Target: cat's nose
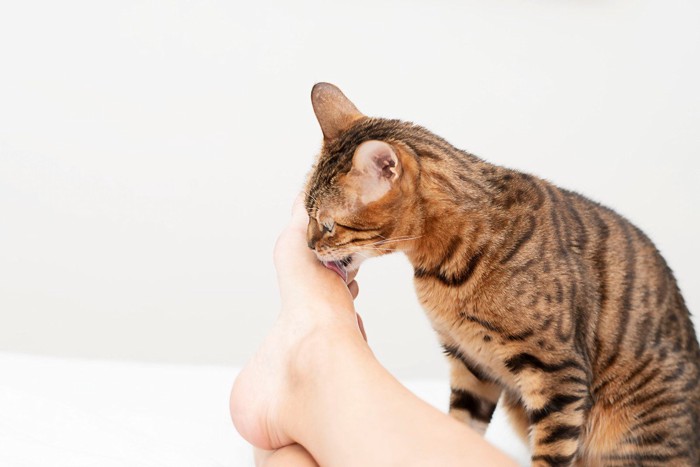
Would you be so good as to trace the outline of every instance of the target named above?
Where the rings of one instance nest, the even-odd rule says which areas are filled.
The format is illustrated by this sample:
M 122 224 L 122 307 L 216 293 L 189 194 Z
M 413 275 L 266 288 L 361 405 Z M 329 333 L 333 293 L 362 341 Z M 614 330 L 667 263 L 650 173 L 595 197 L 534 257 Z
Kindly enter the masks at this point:
M 307 229 L 307 244 L 310 249 L 315 250 L 316 245 L 321 237 L 323 233 L 318 229 L 318 225 L 314 219 L 310 219 Z

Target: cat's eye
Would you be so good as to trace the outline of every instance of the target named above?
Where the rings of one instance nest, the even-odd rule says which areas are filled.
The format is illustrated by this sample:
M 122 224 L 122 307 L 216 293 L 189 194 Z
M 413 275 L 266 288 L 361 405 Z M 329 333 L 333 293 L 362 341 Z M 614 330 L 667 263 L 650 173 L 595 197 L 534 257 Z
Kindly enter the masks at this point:
M 335 224 L 335 222 L 330 220 L 323 223 L 322 224 L 322 228 L 324 233 L 330 233 L 333 231 Z

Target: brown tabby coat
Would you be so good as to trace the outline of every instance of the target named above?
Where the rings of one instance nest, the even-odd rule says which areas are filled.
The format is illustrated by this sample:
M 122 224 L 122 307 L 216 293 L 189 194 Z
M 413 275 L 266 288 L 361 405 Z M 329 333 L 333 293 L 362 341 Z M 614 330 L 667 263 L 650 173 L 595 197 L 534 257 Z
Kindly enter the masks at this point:
M 361 258 L 402 250 L 414 266 L 416 291 L 443 345 L 451 366 L 450 414 L 483 432 L 500 397 L 516 427 L 531 445 L 533 466 L 600 465 L 611 466 L 700 465 L 700 352 L 689 313 L 669 267 L 649 239 L 640 230 L 612 210 L 534 176 L 495 166 L 456 148 L 423 128 L 403 121 L 364 117 L 336 87 L 321 82 L 312 90 L 312 102 L 324 135 L 324 146 L 308 181 L 306 204 L 310 218 L 308 238 L 320 259 L 356 268 Z

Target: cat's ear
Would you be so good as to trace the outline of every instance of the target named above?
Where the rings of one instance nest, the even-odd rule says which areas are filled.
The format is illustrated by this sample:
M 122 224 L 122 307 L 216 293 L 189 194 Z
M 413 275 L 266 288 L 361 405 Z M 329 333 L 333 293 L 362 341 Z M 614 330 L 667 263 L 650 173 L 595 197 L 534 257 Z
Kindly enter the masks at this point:
M 333 140 L 350 127 L 357 120 L 364 116 L 344 94 L 335 86 L 329 83 L 318 83 L 314 85 L 311 94 L 311 98 L 314 111 L 323 133 L 326 140 Z
M 382 141 L 372 140 L 366 141 L 359 145 L 354 154 L 349 177 L 355 181 L 360 200 L 365 204 L 378 200 L 386 194 L 401 175 L 402 171 L 401 165 L 396 153 L 390 145 Z

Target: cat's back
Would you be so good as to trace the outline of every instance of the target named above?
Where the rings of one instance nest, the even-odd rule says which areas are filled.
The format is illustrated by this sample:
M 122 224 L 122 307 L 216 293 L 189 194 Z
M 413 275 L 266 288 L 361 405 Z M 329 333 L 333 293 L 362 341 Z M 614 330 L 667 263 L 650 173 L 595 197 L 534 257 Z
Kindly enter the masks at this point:
M 581 340 L 592 371 L 590 427 L 587 445 L 593 452 L 607 445 L 612 450 L 630 455 L 641 461 L 655 459 L 671 465 L 696 465 L 700 463 L 700 351 L 690 315 L 671 270 L 653 242 L 638 228 L 616 212 L 579 194 L 542 182 L 550 201 L 542 217 L 553 237 L 551 258 L 557 258 L 560 271 L 581 285 L 576 288 L 586 294 L 577 301 L 586 317 L 579 319 Z
M 550 201 L 541 215 L 544 231 L 552 237 L 550 250 L 546 255 L 560 270 L 553 270 L 553 276 L 562 273 L 583 285 L 586 293 L 583 298 L 588 309 L 588 321 L 594 321 L 598 325 L 592 330 L 595 335 L 591 352 L 598 365 L 598 372 L 603 373 L 629 352 L 635 361 L 653 354 L 663 366 L 675 364 L 673 356 L 691 360 L 689 367 L 698 367 L 700 350 L 689 312 L 670 267 L 649 237 L 630 221 L 613 210 L 580 194 L 558 187 L 546 181 L 541 181 Z M 700 373 L 696 372 L 692 381 L 697 384 L 695 394 L 700 396 Z
M 619 460 L 656 461 L 671 465 L 700 465 L 700 352 L 692 321 L 671 269 L 651 240 L 636 226 L 615 211 L 585 197 L 533 176 L 509 170 L 501 171 L 487 168 L 484 183 L 491 195 L 491 228 L 497 239 L 473 274 L 472 303 L 480 303 L 483 315 L 507 324 L 510 335 L 519 338 L 507 342 L 511 352 L 529 352 L 553 364 L 569 360 L 579 361 L 589 369 L 589 410 L 585 444 L 589 460 L 604 454 L 619 453 Z

